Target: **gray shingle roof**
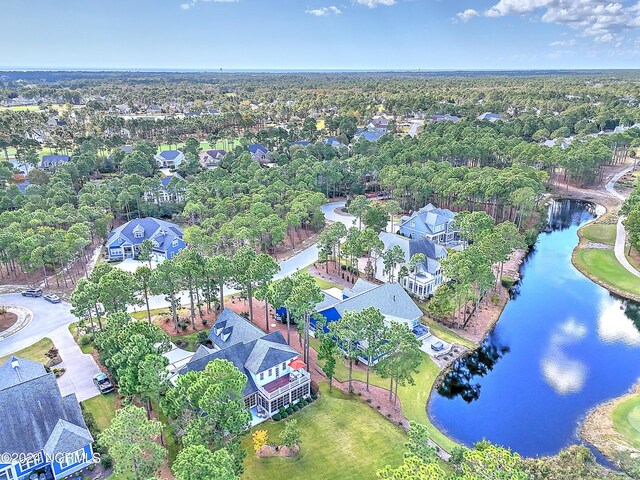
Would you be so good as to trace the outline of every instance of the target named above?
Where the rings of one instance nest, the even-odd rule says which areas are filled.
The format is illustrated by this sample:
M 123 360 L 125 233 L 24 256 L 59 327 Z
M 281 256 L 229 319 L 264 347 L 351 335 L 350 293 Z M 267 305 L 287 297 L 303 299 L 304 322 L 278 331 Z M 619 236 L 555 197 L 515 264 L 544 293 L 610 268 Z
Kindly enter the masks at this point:
M 11 372 L 11 361 L 0 369 L 0 381 L 5 387 L 0 390 L 0 411 L 2 415 L 2 435 L 0 435 L 0 452 L 13 453 L 38 452 L 47 446 L 58 453 L 70 453 L 91 443 L 93 439 L 87 429 L 75 393 L 62 398 L 54 373 L 45 373 L 42 367 L 40 375 L 36 375 L 36 368 L 27 360 L 19 358 L 21 378 L 20 383 L 15 383 L 15 374 Z M 64 450 L 71 447 L 74 450 Z
M 217 346 L 222 349 L 226 348 L 237 343 L 248 343 L 263 337 L 265 335 L 259 328 L 252 324 L 244 318 L 227 308 L 225 308 L 218 317 L 209 334 L 209 339 Z M 225 334 L 229 334 L 229 337 L 225 340 L 220 336 L 216 334 L 219 328 L 226 330 Z
M 41 376 L 46 374 L 46 371 L 43 365 L 37 362 L 13 356 L 4 364 L 0 368 L 0 390 L 2 390 L 18 384 Z M 17 368 L 13 368 L 13 362 L 17 362 Z
M 333 306 L 340 315 L 344 316 L 345 312 L 352 311 L 360 311 L 369 307 L 373 307 L 377 309 L 386 317 L 395 318 L 401 320 L 412 320 L 422 316 L 422 312 L 411 299 L 402 286 L 398 283 L 385 283 L 346 299 Z
M 257 374 L 299 356 L 298 352 L 285 343 L 267 340 L 270 335 L 264 338 L 257 340 L 244 366 L 253 374 Z M 278 334 L 281 332 L 273 332 Z

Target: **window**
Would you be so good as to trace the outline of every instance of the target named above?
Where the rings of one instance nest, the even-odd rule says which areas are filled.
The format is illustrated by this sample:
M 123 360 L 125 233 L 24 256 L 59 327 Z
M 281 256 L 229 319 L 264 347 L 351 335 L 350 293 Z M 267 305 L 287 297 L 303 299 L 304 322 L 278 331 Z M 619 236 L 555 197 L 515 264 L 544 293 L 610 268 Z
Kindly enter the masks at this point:
M 410 223 L 411 228 L 412 227 L 415 227 L 415 221 L 412 220 Z
M 275 376 L 278 377 L 279 375 L 279 367 L 275 367 Z
M 178 239 L 174 239 L 172 243 L 173 246 L 176 247 L 177 247 L 179 242 L 178 243 Z
M 272 369 L 269 369 L 268 371 L 268 375 L 269 377 L 272 376 Z
M 36 454 L 31 454 L 27 455 L 25 459 L 20 463 L 20 471 L 25 472 L 40 464 L 42 459 L 40 453 Z
M 283 371 L 286 370 L 286 363 L 283 363 L 282 365 L 282 369 Z
M 261 374 L 260 372 L 260 377 L 259 377 L 261 381 L 264 380 L 264 372 L 262 372 Z

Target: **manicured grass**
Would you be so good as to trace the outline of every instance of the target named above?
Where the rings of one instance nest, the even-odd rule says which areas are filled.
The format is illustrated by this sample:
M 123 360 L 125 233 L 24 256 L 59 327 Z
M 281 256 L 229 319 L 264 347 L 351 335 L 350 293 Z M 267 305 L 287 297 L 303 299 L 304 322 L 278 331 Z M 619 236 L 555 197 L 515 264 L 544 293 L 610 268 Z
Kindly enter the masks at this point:
M 115 393 L 111 393 L 97 396 L 82 402 L 85 411 L 92 414 L 100 431 L 104 430 L 110 426 L 111 422 L 115 415 L 116 408 L 115 407 Z
M 585 238 L 593 242 L 600 243 L 613 246 L 615 244 L 616 232 L 616 224 L 607 224 L 591 223 L 580 229 L 580 235 Z
M 325 120 L 323 119 L 318 119 L 316 123 L 316 129 L 319 130 L 323 130 L 325 127 Z
M 636 395 L 626 400 L 618 405 L 613 412 L 612 419 L 615 430 L 622 435 L 627 442 L 636 448 L 640 448 L 640 395 Z
M 623 268 L 617 260 L 613 250 L 589 249 L 576 250 L 574 260 L 577 265 L 587 273 L 596 279 L 619 290 L 630 293 L 634 295 L 640 295 L 640 280 Z
M 428 326 L 433 334 L 439 338 L 449 343 L 453 343 L 461 345 L 473 350 L 477 348 L 477 345 L 472 341 L 460 335 L 456 332 L 441 324 L 433 320 L 427 316 L 422 316 L 422 323 Z
M 241 145 L 241 142 L 237 139 L 232 140 L 221 140 L 216 142 L 215 149 L 220 149 L 233 150 L 237 146 Z M 176 149 L 180 149 L 184 147 L 184 143 L 178 143 L 176 148 L 176 144 L 171 145 L 165 144 L 160 145 L 159 149 L 160 151 Z M 200 150 L 206 150 L 212 148 L 210 143 L 206 141 L 200 141 Z
M 142 308 L 144 309 L 131 313 L 132 317 L 138 320 L 147 319 L 147 313 L 146 308 Z M 152 317 L 158 315 L 165 314 L 170 315 L 170 308 L 161 308 L 159 309 L 150 309 L 150 313 Z
M 250 434 L 244 438 L 243 445 L 248 452 L 243 479 L 265 479 L 274 480 L 297 479 L 320 480 L 347 479 L 375 479 L 377 470 L 387 465 L 397 466 L 401 463 L 406 439 L 406 435 L 403 430 L 382 418 L 378 413 L 365 404 L 357 397 L 349 397 L 335 388 L 330 395 L 327 382 L 322 382 L 321 387 L 321 397 L 315 402 L 294 415 L 301 432 L 301 452 L 297 457 L 289 459 L 283 458 L 273 458 L 257 459 L 254 454 Z M 267 430 L 269 434 L 269 442 L 280 443 L 278 435 L 284 427 L 284 421 L 264 423 L 255 428 Z
M 409 420 L 417 422 L 426 426 L 433 440 L 449 452 L 457 444 L 447 437 L 432 424 L 426 412 L 426 404 L 435 381 L 440 372 L 439 368 L 426 353 L 423 353 L 423 359 L 418 369 L 419 373 L 414 375 L 415 385 L 407 385 L 398 387 L 398 395 L 400 399 L 404 416 Z M 348 381 L 348 365 L 346 361 L 336 363 L 334 378 L 342 383 Z M 384 379 L 371 370 L 370 375 L 370 383 L 388 390 L 390 383 L 388 379 Z M 364 382 L 366 381 L 366 372 L 354 369 L 352 375 L 352 379 Z M 317 352 L 318 346 L 318 340 L 312 337 L 311 345 Z
M 337 288 L 343 291 L 344 287 L 340 285 L 313 275 L 315 279 L 316 283 L 319 288 L 323 290 L 331 288 Z M 307 271 L 309 267 L 306 267 L 302 270 Z
M 4 106 L 0 107 L 0 110 L 8 110 L 17 112 L 20 111 L 38 111 L 42 108 L 41 107 L 37 105 L 24 105 L 20 106 L 14 106 L 8 107 Z
M 0 365 L 3 365 L 12 355 L 41 363 L 46 364 L 49 359 L 44 354 L 55 345 L 53 343 L 49 338 L 45 338 L 24 349 L 9 355 L 0 358 Z

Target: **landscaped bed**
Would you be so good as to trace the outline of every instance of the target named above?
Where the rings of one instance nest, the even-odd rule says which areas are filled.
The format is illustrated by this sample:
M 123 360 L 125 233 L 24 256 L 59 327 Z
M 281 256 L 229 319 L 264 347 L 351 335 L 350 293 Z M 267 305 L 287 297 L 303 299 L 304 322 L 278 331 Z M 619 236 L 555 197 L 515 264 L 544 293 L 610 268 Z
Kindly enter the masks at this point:
M 0 333 L 8 329 L 16 323 L 18 316 L 14 313 L 6 310 L 0 306 Z

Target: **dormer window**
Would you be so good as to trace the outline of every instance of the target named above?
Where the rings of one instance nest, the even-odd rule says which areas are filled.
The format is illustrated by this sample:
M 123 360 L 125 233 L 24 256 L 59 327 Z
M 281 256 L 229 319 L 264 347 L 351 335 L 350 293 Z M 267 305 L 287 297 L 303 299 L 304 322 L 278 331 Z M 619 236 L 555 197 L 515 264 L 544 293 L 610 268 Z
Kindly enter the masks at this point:
M 415 221 L 412 220 L 410 223 L 411 228 L 412 227 L 415 227 L 416 226 Z
M 264 372 L 261 372 L 259 377 L 261 381 L 264 380 Z
M 268 371 L 268 375 L 269 377 L 272 376 L 272 369 L 269 369 Z
M 172 242 L 172 245 L 175 247 L 177 247 L 179 243 L 178 239 L 174 239 Z

